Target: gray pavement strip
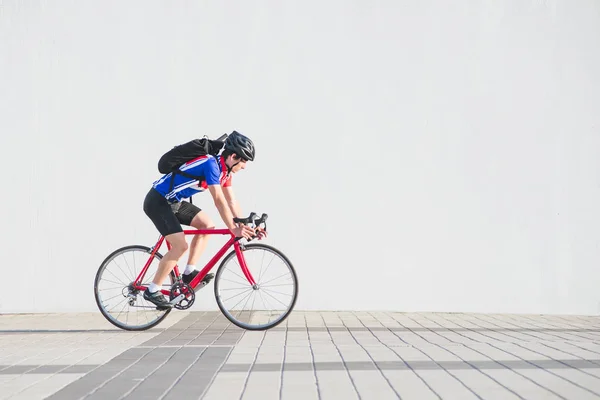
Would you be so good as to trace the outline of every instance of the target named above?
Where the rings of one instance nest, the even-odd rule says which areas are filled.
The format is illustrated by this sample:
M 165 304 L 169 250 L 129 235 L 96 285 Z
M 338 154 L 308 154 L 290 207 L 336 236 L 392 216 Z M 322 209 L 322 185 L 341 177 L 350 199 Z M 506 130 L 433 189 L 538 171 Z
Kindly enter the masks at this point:
M 132 348 L 127 350 L 111 360 L 107 363 L 100 366 L 52 395 L 47 399 L 65 399 L 80 398 L 88 394 L 92 391 L 102 387 L 111 379 L 117 376 L 141 360 L 153 350 L 149 349 Z
M 191 371 L 216 372 L 216 366 L 221 364 L 233 347 L 204 347 L 164 348 L 147 349 L 152 353 L 142 357 L 142 362 L 127 368 L 116 378 L 111 381 L 111 385 L 122 380 L 130 385 L 131 380 L 143 378 L 141 371 L 149 372 L 158 365 L 158 362 L 168 360 L 164 366 L 166 372 L 155 371 L 152 375 L 153 380 L 159 375 L 168 374 L 171 379 L 176 371 L 180 371 L 191 366 Z M 436 370 L 440 369 L 453 370 L 469 370 L 474 368 L 480 370 L 497 370 L 508 369 L 512 370 L 543 369 L 600 369 L 600 359 L 555 359 L 551 360 L 471 361 L 409 361 L 410 369 L 403 361 L 376 361 L 377 366 L 383 370 Z M 0 375 L 15 374 L 52 374 L 87 373 L 94 370 L 99 365 L 15 365 L 0 371 Z M 253 365 L 248 363 L 226 364 L 220 372 L 248 372 L 252 366 L 252 372 L 266 372 L 281 371 L 282 363 L 257 363 Z M 342 371 L 346 369 L 341 362 L 315 362 L 314 366 L 317 371 Z M 359 362 L 346 361 L 348 370 L 377 370 L 376 366 L 371 361 Z M 284 367 L 284 371 L 313 371 L 313 363 L 288 363 Z M 121 360 L 117 357 L 114 362 L 120 364 Z M 94 373 L 102 375 L 104 371 L 99 371 Z M 0 364 L 0 368 L 8 367 Z
M 154 398 L 166 392 L 166 399 L 197 398 L 206 390 L 236 344 L 246 331 L 234 326 L 218 312 L 198 312 L 191 313 L 167 329 L 143 343 L 122 353 L 105 364 L 89 370 L 87 374 L 53 394 L 49 399 L 78 399 L 84 396 L 91 399 L 109 399 L 124 397 L 138 399 Z M 38 373 L 36 368 L 29 373 Z
M 198 398 L 209 386 L 215 376 L 231 352 L 233 347 L 225 348 L 227 347 L 216 348 L 208 347 L 204 353 L 202 353 L 198 361 L 191 365 L 184 375 L 175 383 L 164 399 L 167 400 L 175 399 L 179 400 L 181 399 Z M 140 391 L 140 399 L 148 399 L 148 395 L 152 395 L 154 391 L 148 393 L 145 391 Z M 161 379 L 165 376 L 157 376 L 157 379 Z M 169 382 L 174 382 L 171 378 Z M 168 371 L 163 371 L 168 374 Z
M 78 399 L 84 396 L 91 399 L 106 399 L 119 398 L 125 395 L 129 398 L 138 399 L 154 398 L 168 391 L 167 398 L 186 398 L 197 397 L 206 390 L 212 379 L 226 359 L 233 347 L 199 347 L 169 348 L 158 347 L 150 349 L 133 348 L 90 372 L 52 395 L 49 399 Z

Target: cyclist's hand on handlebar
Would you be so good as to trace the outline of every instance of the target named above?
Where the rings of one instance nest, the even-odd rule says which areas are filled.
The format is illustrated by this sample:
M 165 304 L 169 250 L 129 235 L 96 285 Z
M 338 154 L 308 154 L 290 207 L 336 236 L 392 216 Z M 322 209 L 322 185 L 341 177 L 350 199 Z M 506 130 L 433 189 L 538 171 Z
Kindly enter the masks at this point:
M 256 230 L 257 238 L 260 240 L 266 237 L 268 232 L 261 227 L 257 227 Z
M 255 234 L 255 230 L 250 227 L 245 225 L 241 225 L 231 230 L 231 231 L 235 237 L 243 237 L 247 239 L 251 239 Z

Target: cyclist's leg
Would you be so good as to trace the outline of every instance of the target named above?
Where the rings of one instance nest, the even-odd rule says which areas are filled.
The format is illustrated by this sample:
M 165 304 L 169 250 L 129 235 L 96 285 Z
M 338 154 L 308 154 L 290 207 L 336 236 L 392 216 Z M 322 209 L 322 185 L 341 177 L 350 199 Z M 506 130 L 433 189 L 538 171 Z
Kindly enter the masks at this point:
M 165 238 L 170 243 L 172 247 L 163 257 L 160 262 L 156 273 L 154 277 L 152 287 L 147 289 L 144 294 L 144 298 L 152 302 L 158 306 L 165 306 L 169 303 L 158 290 L 176 264 L 178 260 L 188 248 L 182 228 L 172 209 L 172 205 L 159 193 L 154 189 L 150 189 L 144 201 L 144 211 L 154 224 L 157 229 Z
M 178 232 L 165 236 L 165 239 L 171 244 L 171 248 L 163 257 L 160 262 L 156 273 L 153 282 L 156 286 L 161 286 L 175 266 L 180 258 L 188 250 L 188 245 L 183 232 Z
M 196 265 L 201 255 L 206 248 L 209 235 L 196 235 L 192 241 L 189 254 L 188 264 L 192 265 Z M 194 218 L 191 222 L 192 226 L 197 229 L 215 229 L 215 226 L 211 219 L 206 212 L 199 212 Z
M 206 212 L 200 211 L 202 210 L 195 205 L 187 202 L 182 202 L 180 207 L 176 214 L 178 219 L 181 224 L 191 226 L 197 229 L 213 229 L 216 227 Z M 207 235 L 194 235 L 194 236 L 191 242 L 188 258 L 188 265 L 195 266 L 206 247 L 207 243 Z

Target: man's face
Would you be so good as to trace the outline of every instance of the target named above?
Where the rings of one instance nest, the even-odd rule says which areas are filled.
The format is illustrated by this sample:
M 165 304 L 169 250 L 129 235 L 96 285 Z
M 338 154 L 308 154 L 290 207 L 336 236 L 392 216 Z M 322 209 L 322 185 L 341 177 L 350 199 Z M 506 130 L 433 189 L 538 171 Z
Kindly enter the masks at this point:
M 241 158 L 234 158 L 238 156 L 235 154 L 231 154 L 227 159 L 226 161 L 226 165 L 231 168 L 233 166 L 231 170 L 232 173 L 236 173 L 241 170 L 246 168 L 246 164 L 247 162 L 245 159 Z

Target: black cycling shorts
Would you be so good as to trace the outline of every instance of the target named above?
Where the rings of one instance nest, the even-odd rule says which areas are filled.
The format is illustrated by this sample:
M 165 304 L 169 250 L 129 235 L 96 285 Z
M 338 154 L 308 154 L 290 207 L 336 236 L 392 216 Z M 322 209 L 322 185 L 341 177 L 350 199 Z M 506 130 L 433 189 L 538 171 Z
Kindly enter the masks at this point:
M 185 201 L 174 203 L 169 203 L 166 198 L 153 188 L 151 188 L 145 198 L 143 206 L 144 211 L 154 224 L 157 230 L 164 236 L 184 231 L 181 224 L 191 226 L 192 219 L 202 210 L 195 205 Z

